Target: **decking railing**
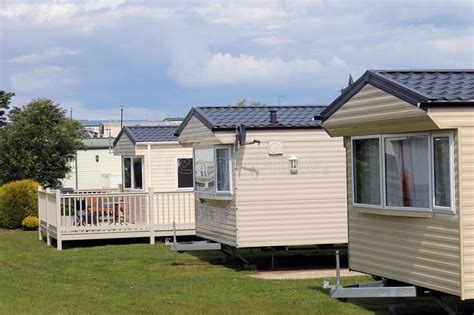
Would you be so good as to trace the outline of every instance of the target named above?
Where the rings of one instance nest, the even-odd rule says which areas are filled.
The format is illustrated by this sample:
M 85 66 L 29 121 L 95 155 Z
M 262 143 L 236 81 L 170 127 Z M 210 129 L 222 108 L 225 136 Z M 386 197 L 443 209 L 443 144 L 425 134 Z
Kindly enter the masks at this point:
M 178 235 L 191 235 L 195 234 L 194 209 L 194 192 L 188 192 L 133 192 L 122 192 L 106 190 L 94 191 L 77 191 L 66 193 L 56 191 L 39 189 L 38 194 L 39 216 L 40 223 L 39 234 L 41 240 L 46 233 L 47 242 L 51 245 L 51 238 L 57 239 L 57 248 L 62 250 L 62 241 L 67 240 L 138 237 L 150 237 L 150 242 L 154 243 L 156 236 L 172 236 L 174 224 Z

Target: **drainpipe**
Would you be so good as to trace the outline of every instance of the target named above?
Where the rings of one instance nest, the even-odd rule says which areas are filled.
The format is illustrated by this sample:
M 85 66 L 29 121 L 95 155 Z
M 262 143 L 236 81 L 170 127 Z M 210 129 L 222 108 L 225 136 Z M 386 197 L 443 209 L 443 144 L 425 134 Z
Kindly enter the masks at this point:
M 147 156 L 148 154 L 147 161 L 147 186 L 149 190 L 151 186 L 151 146 L 149 143 L 147 146 Z
M 80 189 L 78 187 L 78 156 L 77 151 L 76 149 L 75 158 L 75 182 L 76 190 Z

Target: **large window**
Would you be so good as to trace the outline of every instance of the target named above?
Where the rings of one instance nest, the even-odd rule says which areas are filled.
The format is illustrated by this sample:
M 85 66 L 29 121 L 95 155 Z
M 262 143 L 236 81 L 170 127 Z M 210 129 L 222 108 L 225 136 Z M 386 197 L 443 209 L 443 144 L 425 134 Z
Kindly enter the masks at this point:
M 352 138 L 353 162 L 353 205 L 381 208 L 392 210 L 412 210 L 431 211 L 432 209 L 454 211 L 453 192 L 454 188 L 453 169 L 453 139 L 452 134 L 419 134 L 385 135 L 369 137 L 356 137 Z
M 430 208 L 430 198 L 429 151 L 428 145 L 429 141 L 428 135 L 418 135 L 414 136 L 407 136 L 385 137 L 385 183 L 386 205 L 390 207 L 397 207 Z
M 381 205 L 381 195 L 380 172 L 380 142 L 378 137 L 376 138 L 353 139 L 354 163 L 354 202 L 358 204 L 373 205 Z
M 209 148 L 194 148 L 194 178 L 196 191 L 215 193 L 231 193 L 231 152 L 229 147 L 213 147 Z
M 143 174 L 142 176 L 143 168 L 143 163 L 142 158 L 138 157 L 123 157 L 123 178 L 124 188 L 129 189 L 143 189 Z
M 178 189 L 188 189 L 193 188 L 193 162 L 192 158 L 178 158 L 177 161 L 177 181 Z

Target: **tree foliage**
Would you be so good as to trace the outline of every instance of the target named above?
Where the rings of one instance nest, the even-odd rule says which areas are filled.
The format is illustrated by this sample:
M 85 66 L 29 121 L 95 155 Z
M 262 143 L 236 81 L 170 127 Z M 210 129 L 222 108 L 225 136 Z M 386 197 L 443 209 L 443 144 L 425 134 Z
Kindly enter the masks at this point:
M 46 187 L 55 188 L 59 186 L 61 181 L 70 171 L 69 163 L 74 159 L 76 150 L 81 148 L 80 138 L 85 133 L 80 123 L 66 118 L 65 113 L 59 105 L 48 99 L 35 99 L 22 108 L 16 107 L 10 111 L 11 124 L 2 129 L 0 133 L 0 175 L 0 185 L 16 180 L 28 178 L 34 179 Z
M 265 106 L 265 105 L 259 102 L 253 101 L 247 102 L 247 100 L 246 99 L 242 99 L 238 101 L 234 104 L 234 107 L 260 107 Z
M 9 104 L 10 106 L 11 98 L 16 94 L 0 90 L 0 127 L 6 124 L 6 112 L 5 110 L 9 109 Z

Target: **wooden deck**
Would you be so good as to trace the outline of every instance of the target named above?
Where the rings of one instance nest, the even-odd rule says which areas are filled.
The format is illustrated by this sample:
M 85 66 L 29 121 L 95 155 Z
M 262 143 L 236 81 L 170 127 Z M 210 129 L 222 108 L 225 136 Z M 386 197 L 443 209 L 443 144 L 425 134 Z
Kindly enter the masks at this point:
M 56 238 L 58 251 L 62 249 L 62 242 L 70 240 L 82 240 L 145 237 L 150 238 L 150 244 L 154 243 L 156 237 L 173 235 L 173 225 L 176 225 L 176 235 L 195 235 L 195 205 L 193 192 L 121 192 L 114 190 L 76 191 L 69 193 L 62 193 L 58 191 L 39 189 L 38 194 L 39 222 L 39 240 L 46 238 L 48 245 L 51 245 L 51 240 Z

